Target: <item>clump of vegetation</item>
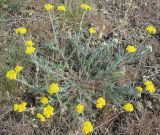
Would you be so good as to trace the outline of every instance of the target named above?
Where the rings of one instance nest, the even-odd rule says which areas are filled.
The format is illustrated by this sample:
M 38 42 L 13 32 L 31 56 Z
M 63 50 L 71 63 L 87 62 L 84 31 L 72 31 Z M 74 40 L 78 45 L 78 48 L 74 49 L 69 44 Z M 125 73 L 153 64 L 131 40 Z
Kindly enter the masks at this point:
M 95 25 L 87 26 L 86 23 L 86 19 L 92 11 L 92 6 L 85 3 L 81 3 L 77 5 L 80 15 L 80 23 L 71 31 L 64 31 L 61 34 L 61 29 L 65 27 L 65 23 L 67 22 L 66 18 L 69 18 L 73 9 L 66 4 L 65 5 L 61 4 L 55 7 L 50 3 L 44 4 L 44 11 L 49 18 L 52 29 L 52 39 L 45 43 L 39 45 L 34 43 L 34 38 L 29 36 L 28 28 L 21 26 L 15 29 L 15 33 L 21 38 L 21 44 L 25 44 L 19 48 L 21 48 L 21 53 L 23 53 L 25 58 L 21 62 L 17 62 L 14 68 L 7 71 L 6 76 L 9 82 L 14 80 L 26 86 L 31 93 L 38 93 L 41 97 L 37 99 L 38 103 L 34 107 L 26 104 L 32 104 L 27 101 L 20 103 L 15 103 L 13 106 L 13 110 L 20 113 L 25 112 L 31 113 L 34 121 L 46 122 L 50 118 L 57 114 L 64 114 L 71 115 L 74 123 L 77 125 L 81 125 L 81 129 L 84 134 L 88 134 L 94 131 L 94 124 L 92 120 L 102 110 L 104 110 L 114 106 L 119 112 L 123 111 L 131 113 L 136 109 L 135 103 L 140 97 L 142 92 L 150 93 L 151 94 L 155 92 L 155 86 L 151 80 L 143 80 L 145 84 L 135 86 L 135 82 L 128 81 L 123 84 L 119 84 L 119 80 L 126 74 L 126 65 L 133 64 L 142 56 L 149 51 L 149 48 L 130 44 L 125 44 L 126 48 L 118 44 L 117 40 L 113 37 L 107 40 L 97 38 L 97 29 Z M 152 35 L 156 34 L 156 28 L 153 26 L 147 26 L 146 31 Z M 29 71 L 33 70 L 32 74 L 28 74 L 25 70 Z M 54 18 L 58 18 L 56 23 Z

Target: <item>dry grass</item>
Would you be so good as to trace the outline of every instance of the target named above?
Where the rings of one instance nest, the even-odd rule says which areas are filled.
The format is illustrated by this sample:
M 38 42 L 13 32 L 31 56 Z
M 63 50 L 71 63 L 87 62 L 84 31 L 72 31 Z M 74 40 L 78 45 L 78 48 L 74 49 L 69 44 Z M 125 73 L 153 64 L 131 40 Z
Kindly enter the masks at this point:
M 156 135 L 160 134 L 160 115 L 156 112 L 145 110 L 142 112 L 136 112 L 132 114 L 120 113 L 115 112 L 113 109 L 110 109 L 106 111 L 102 111 L 100 115 L 95 118 L 95 128 L 93 134 L 94 135 L 121 135 L 119 134 L 126 135 Z M 77 127 L 70 124 L 72 121 L 69 117 L 61 116 L 56 115 L 55 117 L 46 123 L 45 124 L 41 123 L 34 123 L 30 120 L 30 116 L 16 115 L 11 112 L 0 118 L 0 134 L 3 135 L 34 135 L 32 134 L 41 135 L 53 135 L 51 134 L 62 135 L 64 134 L 69 135 L 82 135 L 80 130 L 76 130 L 78 129 Z
M 126 135 L 135 135 L 133 134 L 140 135 L 151 135 L 155 134 L 156 135 L 160 134 L 160 128 L 159 124 L 160 120 L 160 116 L 155 112 L 147 111 L 149 110 L 144 110 L 142 114 L 136 114 L 128 116 L 126 117 L 125 115 L 124 119 L 121 124 L 122 124 L 122 127 L 121 128 L 122 132 Z

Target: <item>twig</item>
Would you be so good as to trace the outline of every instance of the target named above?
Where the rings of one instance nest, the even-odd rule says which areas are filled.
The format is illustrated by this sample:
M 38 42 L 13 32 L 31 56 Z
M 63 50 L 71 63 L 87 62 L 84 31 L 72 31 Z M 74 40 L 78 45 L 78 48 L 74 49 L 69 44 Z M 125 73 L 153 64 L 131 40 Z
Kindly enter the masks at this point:
M 99 128 L 105 124 L 111 121 L 119 116 L 122 112 L 120 113 L 107 121 L 96 127 L 93 129 L 95 130 Z
M 5 115 L 12 111 L 13 109 L 11 107 L 11 109 L 4 113 L 5 114 L 0 115 L 0 119 L 4 117 L 4 115 Z

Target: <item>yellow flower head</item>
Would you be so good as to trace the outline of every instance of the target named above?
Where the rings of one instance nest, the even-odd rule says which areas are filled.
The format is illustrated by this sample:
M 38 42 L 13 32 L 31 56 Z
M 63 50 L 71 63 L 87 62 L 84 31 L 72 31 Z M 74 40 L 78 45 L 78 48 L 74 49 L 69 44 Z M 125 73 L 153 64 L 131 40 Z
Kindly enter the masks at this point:
M 14 104 L 13 106 L 13 110 L 16 111 L 18 111 L 19 105 L 18 104 Z
M 132 45 L 128 45 L 126 49 L 127 52 L 129 53 L 133 53 L 137 51 L 137 48 L 136 47 Z
M 63 5 L 59 5 L 57 8 L 57 10 L 62 11 L 66 11 L 65 6 Z
M 82 104 L 78 104 L 77 106 L 76 104 L 75 111 L 80 114 L 83 113 L 84 109 L 84 105 Z
M 28 46 L 27 48 L 26 46 L 25 53 L 29 55 L 35 52 L 35 48 L 31 46 Z
M 54 109 L 51 105 L 47 105 L 47 106 L 43 108 L 42 113 L 45 117 L 46 118 L 50 118 L 54 113 Z
M 145 86 L 152 85 L 153 85 L 152 81 L 148 80 L 144 81 L 144 83 Z
M 33 43 L 32 40 L 28 40 L 26 41 L 25 42 L 25 46 L 28 47 L 32 47 Z
M 82 126 L 82 131 L 83 133 L 88 134 L 92 132 L 93 130 L 93 126 L 91 122 L 89 121 L 85 121 Z
M 44 104 L 42 105 L 48 104 L 48 98 L 47 97 L 43 97 L 40 99 L 40 103 Z
M 104 98 L 100 97 L 96 100 L 96 108 L 101 109 L 106 105 L 106 102 Z
M 149 25 L 145 28 L 148 33 L 152 34 L 156 34 L 157 32 L 156 28 L 154 26 L 150 25 Z
M 16 71 L 12 70 L 9 70 L 6 74 L 6 78 L 10 79 L 11 80 L 16 80 L 17 76 L 17 75 Z
M 14 69 L 16 73 L 18 73 L 23 70 L 23 67 L 18 65 L 14 68 Z
M 20 27 L 16 29 L 15 30 L 16 34 L 22 34 L 22 35 L 26 34 L 27 30 L 25 27 Z
M 80 8 L 84 9 L 85 10 L 91 10 L 91 6 L 87 4 L 83 3 L 81 5 L 80 3 Z
M 23 102 L 20 104 L 24 107 L 26 107 L 27 103 L 28 102 Z
M 23 103 L 19 104 L 18 112 L 22 112 L 25 111 L 27 103 L 25 102 L 21 102 Z
M 25 111 L 27 103 L 25 102 L 20 103 L 22 104 L 14 104 L 13 106 L 13 110 L 18 112 L 22 112 Z
M 153 93 L 155 92 L 155 87 L 153 83 L 151 82 L 153 81 L 147 80 L 144 82 L 145 88 L 145 90 L 152 94 Z
M 147 91 L 151 94 L 155 92 L 155 88 L 154 85 L 149 85 L 151 86 L 146 86 L 145 89 Z
M 143 89 L 141 86 L 137 86 L 136 88 L 137 92 L 142 93 Z
M 60 85 L 56 83 L 52 83 L 52 85 L 51 83 L 48 89 L 48 93 L 50 94 L 54 94 L 58 92 L 60 90 L 59 86 Z
M 123 105 L 123 110 L 127 112 L 133 112 L 134 110 L 134 108 L 132 104 L 131 103 L 127 103 Z
M 91 34 L 95 34 L 96 33 L 96 29 L 95 31 L 94 27 L 90 27 L 88 30 L 89 33 Z
M 52 4 L 48 3 L 47 2 L 44 6 L 44 9 L 47 11 L 49 11 L 53 9 L 54 7 Z
M 41 121 L 44 122 L 45 121 L 45 117 L 40 113 L 37 113 L 36 117 Z

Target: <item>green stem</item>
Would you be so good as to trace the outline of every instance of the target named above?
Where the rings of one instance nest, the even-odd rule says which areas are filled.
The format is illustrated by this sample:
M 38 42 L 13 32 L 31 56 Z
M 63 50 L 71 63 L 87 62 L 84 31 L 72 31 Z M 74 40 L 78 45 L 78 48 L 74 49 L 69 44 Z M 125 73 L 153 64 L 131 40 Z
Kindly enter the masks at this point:
M 114 70 L 121 61 L 125 58 L 127 58 L 128 54 L 127 52 L 126 54 L 119 59 L 119 60 L 111 67 L 112 68 L 107 71 L 111 70 Z
M 56 93 L 57 98 L 59 102 L 61 109 L 63 106 L 63 105 L 59 97 L 58 93 Z
M 92 33 L 89 38 L 89 40 L 86 46 L 87 46 L 87 49 L 89 49 L 89 45 L 91 41 L 92 37 Z
M 82 15 L 82 16 L 79 28 L 78 38 L 77 43 L 79 43 L 80 35 L 82 28 L 82 26 L 84 18 L 86 11 L 84 11 Z
M 52 17 L 50 12 L 48 12 L 49 14 L 50 22 L 51 20 L 52 29 L 54 36 L 54 41 L 56 45 L 57 49 L 58 47 L 59 49 L 58 42 L 55 29 L 54 26 Z
M 79 29 L 79 34 L 81 31 L 83 22 L 86 11 L 84 11 L 82 15 L 82 16 Z
M 29 87 L 32 88 L 37 89 L 35 87 L 29 84 L 25 81 L 18 79 L 16 79 L 16 81 L 21 82 L 23 84 L 24 84 Z

